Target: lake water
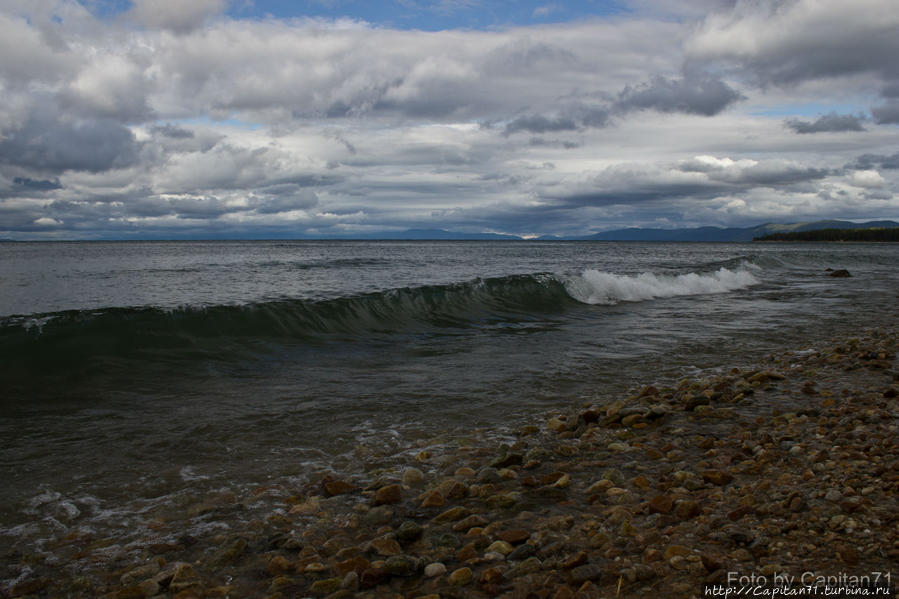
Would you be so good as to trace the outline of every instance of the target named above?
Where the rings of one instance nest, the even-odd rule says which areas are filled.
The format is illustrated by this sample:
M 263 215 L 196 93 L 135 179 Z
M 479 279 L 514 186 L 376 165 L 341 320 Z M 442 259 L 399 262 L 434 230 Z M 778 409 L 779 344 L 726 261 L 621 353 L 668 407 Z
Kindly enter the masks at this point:
M 500 438 L 516 426 L 573 404 L 616 400 L 634 385 L 669 382 L 697 371 L 750 364 L 772 351 L 806 347 L 864 327 L 895 323 L 899 275 L 899 244 L 693 244 L 558 242 L 255 242 L 2 243 L 0 256 L 0 542 L 23 551 L 53 554 L 47 543 L 78 531 L 120 538 L 123 547 L 148 518 L 214 492 L 242 493 L 265 484 L 299 485 L 324 471 L 357 477 L 400 456 L 451 443 L 479 428 Z M 827 277 L 826 268 L 849 269 L 852 278 Z M 200 534 L 201 523 L 185 519 L 184 531 Z

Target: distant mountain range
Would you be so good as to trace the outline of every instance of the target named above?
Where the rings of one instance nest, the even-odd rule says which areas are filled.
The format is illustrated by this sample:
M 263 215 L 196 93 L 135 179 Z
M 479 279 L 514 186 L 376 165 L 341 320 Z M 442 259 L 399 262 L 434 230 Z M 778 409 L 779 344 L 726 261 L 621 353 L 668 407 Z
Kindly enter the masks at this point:
M 826 229 L 858 229 L 899 227 L 899 223 L 892 221 L 872 221 L 863 223 L 835 220 L 820 221 L 785 224 L 769 223 L 747 228 L 732 228 L 706 227 L 675 229 L 653 229 L 629 228 L 602 232 L 587 236 L 556 238 L 558 239 L 618 241 L 689 241 L 720 242 L 744 242 L 751 241 L 755 238 L 776 233 L 799 232 Z
M 744 228 L 699 227 L 678 229 L 636 228 L 617 229 L 584 236 L 541 236 L 538 240 L 652 241 L 715 242 L 747 242 L 759 237 L 776 233 L 800 232 L 824 229 L 858 229 L 899 227 L 899 222 L 891 221 L 872 221 L 863 223 L 835 220 L 783 224 L 770 223 Z M 490 233 L 459 233 L 438 229 L 411 229 L 405 231 L 387 234 L 373 234 L 362 237 L 368 239 L 413 240 L 523 240 L 519 236 Z
M 523 240 L 520 236 L 491 233 L 463 233 L 448 231 L 440 229 L 407 229 L 409 230 L 386 233 L 377 233 L 354 235 L 351 239 L 380 240 Z

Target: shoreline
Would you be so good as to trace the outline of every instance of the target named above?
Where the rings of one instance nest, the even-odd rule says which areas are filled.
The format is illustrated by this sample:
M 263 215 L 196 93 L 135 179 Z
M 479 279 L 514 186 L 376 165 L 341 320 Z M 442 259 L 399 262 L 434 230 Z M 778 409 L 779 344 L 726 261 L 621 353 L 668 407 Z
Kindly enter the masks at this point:
M 376 473 L 370 484 L 328 475 L 297 490 L 277 485 L 257 488 L 251 496 L 215 495 L 193 515 L 219 531 L 199 539 L 178 534 L 165 520 L 146 521 L 148 542 L 139 551 L 140 559 L 104 553 L 105 539 L 69 538 L 58 549 L 67 556 L 57 564 L 12 551 L 4 556 L 14 583 L 0 589 L 0 597 L 270 597 L 495 597 L 564 599 L 574 597 L 698 597 L 707 589 L 756 585 L 769 590 L 777 579 L 796 588 L 809 582 L 847 588 L 853 582 L 882 586 L 891 566 L 899 562 L 899 331 L 894 327 L 870 330 L 825 349 L 783 352 L 753 370 L 732 370 L 662 388 L 647 385 L 616 402 L 552 414 L 547 420 L 520 428 L 513 444 L 463 446 L 444 456 L 424 450 L 403 466 Z M 235 514 L 262 511 L 268 514 L 235 528 Z

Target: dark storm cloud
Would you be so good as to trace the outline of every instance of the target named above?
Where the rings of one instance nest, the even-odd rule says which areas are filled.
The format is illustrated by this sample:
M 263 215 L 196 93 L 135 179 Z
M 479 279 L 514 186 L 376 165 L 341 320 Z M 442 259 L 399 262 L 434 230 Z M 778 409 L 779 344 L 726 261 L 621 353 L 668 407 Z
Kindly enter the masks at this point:
M 606 206 L 642 204 L 675 197 L 710 197 L 715 194 L 701 186 L 683 186 L 673 187 L 654 190 L 622 190 L 579 193 L 557 198 L 563 205 L 571 207 L 593 206 L 595 207 Z
M 168 124 L 158 125 L 151 127 L 150 132 L 172 139 L 193 139 L 195 135 L 192 131 L 178 126 L 166 123 Z
M 116 216 L 123 217 L 137 216 L 142 217 L 161 217 L 168 216 L 180 219 L 192 219 L 213 220 L 223 215 L 239 212 L 246 211 L 248 207 L 238 204 L 231 204 L 215 196 L 199 196 L 170 198 L 155 196 L 138 197 L 122 202 L 115 207 L 110 209 Z
M 632 87 L 628 86 L 619 95 L 614 105 L 615 109 L 620 112 L 627 112 L 635 110 L 651 109 L 661 112 L 675 112 L 708 116 L 713 116 L 721 112 L 730 105 L 744 98 L 744 96 L 719 79 L 704 75 L 689 75 L 681 79 L 670 79 L 659 76 L 653 78 L 647 83 Z
M 857 115 L 840 115 L 836 113 L 831 113 L 823 115 L 814 121 L 805 121 L 798 119 L 789 119 L 784 122 L 784 125 L 799 134 L 811 134 L 825 132 L 829 132 L 866 131 L 862 124 L 864 118 Z
M 441 86 L 435 84 L 421 97 L 401 100 L 381 99 L 374 103 L 371 108 L 374 112 L 407 117 L 434 119 L 444 119 L 465 111 L 467 102 L 464 96 L 464 91 L 457 86 L 448 84 Z
M 828 176 L 829 170 L 820 168 L 790 166 L 786 167 L 769 165 L 763 163 L 742 170 L 739 174 L 732 177 L 723 177 L 719 179 L 713 176 L 713 180 L 720 180 L 734 183 L 739 185 L 769 187 L 783 187 L 823 179 Z
M 503 135 L 507 136 L 521 132 L 536 134 L 571 131 L 580 131 L 590 128 L 600 128 L 608 126 L 610 122 L 610 113 L 607 107 L 599 106 L 587 106 L 575 104 L 565 108 L 560 115 L 547 116 L 539 114 L 529 114 L 516 117 L 506 124 L 503 130 Z M 484 125 L 490 126 L 491 122 Z
M 816 189 L 812 184 L 831 175 L 830 170 L 811 167 L 782 160 L 735 160 L 710 156 L 702 156 L 671 164 L 660 164 L 652 166 L 635 165 L 618 165 L 605 169 L 589 179 L 572 186 L 554 189 L 548 196 L 556 207 L 583 208 L 610 208 L 642 211 L 651 210 L 654 214 L 666 208 L 684 210 L 705 205 L 709 202 L 716 206 L 726 205 L 730 199 L 739 198 L 764 190 L 775 190 L 779 193 L 791 191 L 801 193 Z
M 520 132 L 540 133 L 577 130 L 579 126 L 573 119 L 564 117 L 551 118 L 540 115 L 528 115 L 515 118 L 507 124 L 504 130 L 504 135 L 509 135 Z
M 634 179 L 627 184 L 623 184 L 618 173 L 614 175 L 600 175 L 595 182 L 596 190 L 585 189 L 555 198 L 561 205 L 574 206 L 595 206 L 632 205 L 641 204 L 663 200 L 671 200 L 681 198 L 708 198 L 721 194 L 728 186 L 724 184 L 698 180 L 690 181 L 677 181 L 655 180 L 647 174 L 644 180 L 639 180 L 642 174 L 634 173 Z
M 581 143 L 565 140 L 549 140 L 542 137 L 533 137 L 528 140 L 528 145 L 534 147 L 557 147 L 567 149 L 575 149 L 580 147 Z
M 38 105 L 20 125 L 16 124 L 0 132 L 0 164 L 14 165 L 40 171 L 60 172 L 68 170 L 98 172 L 131 165 L 136 161 L 138 154 L 138 145 L 132 132 L 120 123 L 110 119 L 82 119 L 69 117 L 59 113 L 50 106 Z
M 775 160 L 749 161 L 743 164 L 730 161 L 702 160 L 698 158 L 690 160 L 683 161 L 677 165 L 677 170 L 686 173 L 704 173 L 710 182 L 716 182 L 745 187 L 764 186 L 762 187 L 785 186 L 822 179 L 830 174 L 829 169 L 802 166 Z
M 266 185 L 260 187 L 261 191 L 267 194 L 274 195 L 281 195 L 295 193 L 298 188 L 330 186 L 338 184 L 346 180 L 343 176 L 327 174 L 310 174 L 308 175 L 297 175 L 275 179 L 273 179 Z
M 892 155 L 865 154 L 858 157 L 854 162 L 847 165 L 846 169 L 857 170 L 868 170 L 878 168 L 886 170 L 894 170 L 899 169 L 899 152 Z
M 899 100 L 895 99 L 890 99 L 888 102 L 880 106 L 873 107 L 871 110 L 872 115 L 876 123 L 881 124 L 899 124 Z
M 182 198 L 168 200 L 174 214 L 177 214 L 179 218 L 200 218 L 207 219 L 242 210 L 242 207 L 229 206 L 226 202 L 216 197 L 197 197 L 192 198 Z
M 615 100 L 603 106 L 587 106 L 575 104 L 568 109 L 564 116 L 549 116 L 532 114 L 516 117 L 507 124 L 503 132 L 506 136 L 520 132 L 540 134 L 550 132 L 582 130 L 588 128 L 601 128 L 609 125 L 613 114 L 621 115 L 640 110 L 653 110 L 665 113 L 680 113 L 704 116 L 715 116 L 737 101 L 744 99 L 743 95 L 719 79 L 703 74 L 691 74 L 679 79 L 671 79 L 659 76 L 653 78 L 648 82 L 633 86 L 627 86 L 620 92 Z
M 251 204 L 253 208 L 257 213 L 264 214 L 274 214 L 296 210 L 307 210 L 314 207 L 318 204 L 318 197 L 314 192 L 308 189 L 301 189 L 295 186 L 291 194 L 285 193 L 267 197 L 258 197 L 253 200 Z
M 28 177 L 13 177 L 11 181 L 6 180 L 0 175 L 0 199 L 7 198 L 44 198 L 52 196 L 53 192 L 63 189 L 63 186 L 58 178 L 48 179 L 35 179 Z
M 15 185 L 27 190 L 36 191 L 50 191 L 64 188 L 57 177 L 52 180 L 37 180 L 25 177 L 16 177 L 12 180 Z

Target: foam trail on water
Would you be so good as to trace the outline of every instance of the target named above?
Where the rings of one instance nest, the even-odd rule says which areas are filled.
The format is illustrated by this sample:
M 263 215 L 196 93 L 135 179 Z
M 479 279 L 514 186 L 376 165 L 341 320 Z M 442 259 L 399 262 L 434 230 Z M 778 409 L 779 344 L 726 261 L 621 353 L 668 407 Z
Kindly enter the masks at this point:
M 659 275 L 647 272 L 634 276 L 620 275 L 594 270 L 585 270 L 581 276 L 568 279 L 565 284 L 566 290 L 572 298 L 587 304 L 613 305 L 623 301 L 633 302 L 659 298 L 730 292 L 759 283 L 758 279 L 750 272 L 744 268 L 734 271 L 723 268 L 711 274 L 690 273 L 679 275 Z

